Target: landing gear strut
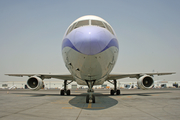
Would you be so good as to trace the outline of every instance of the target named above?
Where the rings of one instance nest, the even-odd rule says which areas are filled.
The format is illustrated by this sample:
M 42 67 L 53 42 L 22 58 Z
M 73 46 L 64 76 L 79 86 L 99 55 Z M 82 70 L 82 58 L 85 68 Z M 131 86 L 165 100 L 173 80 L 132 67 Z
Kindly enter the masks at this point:
M 108 82 L 109 82 L 114 85 L 114 90 L 113 88 L 110 92 L 111 95 L 114 95 L 116 92 L 116 95 L 120 95 L 120 91 L 121 90 L 117 89 L 117 80 L 113 80 L 113 82 L 109 80 Z
M 74 81 L 72 81 L 68 83 L 67 84 L 67 80 L 64 80 L 64 89 L 60 90 L 60 95 L 66 95 L 64 94 L 69 95 L 70 95 L 70 90 L 67 90 L 67 85 L 73 82 Z
M 95 80 L 86 80 L 86 82 L 88 86 L 88 91 L 87 89 L 88 95 L 86 97 L 86 103 L 89 103 L 90 100 L 92 100 L 92 103 L 95 103 L 95 96 L 93 95 L 94 91 L 93 89 L 92 89 L 95 82 Z

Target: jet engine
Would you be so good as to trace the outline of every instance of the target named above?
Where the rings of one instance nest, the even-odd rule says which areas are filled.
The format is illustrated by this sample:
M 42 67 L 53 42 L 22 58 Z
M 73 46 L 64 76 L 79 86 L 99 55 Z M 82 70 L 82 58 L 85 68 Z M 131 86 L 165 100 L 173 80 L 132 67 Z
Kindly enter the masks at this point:
M 33 76 L 29 78 L 27 82 L 28 88 L 34 90 L 38 90 L 42 88 L 44 84 L 42 79 L 41 78 L 36 76 Z
M 152 77 L 148 75 L 144 75 L 140 77 L 137 82 L 139 88 L 144 89 L 142 90 L 147 89 L 148 89 L 152 88 L 154 81 Z

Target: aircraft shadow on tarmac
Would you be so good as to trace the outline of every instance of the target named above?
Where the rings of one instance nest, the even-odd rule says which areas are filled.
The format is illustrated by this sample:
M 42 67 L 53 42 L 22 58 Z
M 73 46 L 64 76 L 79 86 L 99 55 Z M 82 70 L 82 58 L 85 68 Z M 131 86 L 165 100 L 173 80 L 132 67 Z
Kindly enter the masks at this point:
M 116 97 L 116 95 L 104 94 L 100 93 L 96 93 L 94 94 L 96 99 L 96 103 L 85 103 L 86 99 L 86 97 L 87 93 L 83 93 L 79 95 L 73 95 L 71 96 L 76 96 L 68 102 L 70 103 L 68 104 L 72 104 L 71 105 L 82 109 L 95 110 L 106 109 L 116 105 L 117 103 L 118 105 L 118 101 L 115 99 L 111 97 Z M 150 93 L 140 93 L 126 94 L 122 94 L 117 96 L 121 97 L 126 96 L 134 96 L 132 95 L 139 96 L 153 96 L 153 94 L 161 94 L 170 93 L 168 92 L 152 92 Z
M 160 94 L 171 93 L 169 92 L 153 92 L 149 93 L 140 93 L 126 94 L 122 94 L 117 96 L 134 96 L 132 95 L 141 96 L 152 96 L 152 94 Z M 50 96 L 60 96 L 62 95 L 56 94 L 49 94 L 43 93 L 45 94 L 35 93 L 12 93 L 10 94 L 14 94 L 29 95 L 31 97 L 35 97 Z M 93 94 L 97 97 L 100 96 L 98 97 L 102 96 L 100 97 L 116 96 L 117 95 L 104 94 L 98 93 Z M 84 93 L 80 94 L 72 94 L 68 96 L 73 96 L 80 97 L 81 96 L 86 97 L 87 93 Z
M 70 104 L 75 107 L 83 109 L 91 110 L 95 110 L 106 109 L 116 105 L 117 103 L 118 105 L 118 101 L 117 100 L 110 97 L 109 97 L 110 95 L 103 94 L 99 93 L 94 93 L 96 102 L 94 103 L 93 104 L 90 100 L 90 103 L 86 103 L 86 97 L 87 93 L 83 93 L 79 95 L 77 95 L 72 99 L 69 101 L 69 105 Z
M 118 101 L 112 97 L 116 97 L 116 95 L 112 95 L 105 93 L 101 94 L 103 93 L 94 93 L 96 99 L 96 103 L 91 103 L 91 100 L 90 103 L 86 103 L 86 97 L 87 93 L 79 93 L 81 94 L 74 93 L 76 94 L 72 94 L 68 96 L 64 96 L 66 97 L 70 97 L 74 96 L 75 97 L 69 100 L 69 104 L 70 104 L 75 107 L 77 108 L 91 110 L 97 110 L 106 109 L 114 106 L 119 103 L 118 102 Z M 171 93 L 169 92 L 149 92 L 147 93 L 138 93 L 122 94 L 117 96 L 121 97 L 128 96 L 153 96 L 153 94 L 160 94 Z M 11 93 L 14 94 L 28 95 L 30 97 L 38 97 L 49 96 L 53 97 L 54 96 L 59 96 L 60 98 L 60 95 L 58 94 L 49 94 L 43 93 L 45 94 L 35 93 Z

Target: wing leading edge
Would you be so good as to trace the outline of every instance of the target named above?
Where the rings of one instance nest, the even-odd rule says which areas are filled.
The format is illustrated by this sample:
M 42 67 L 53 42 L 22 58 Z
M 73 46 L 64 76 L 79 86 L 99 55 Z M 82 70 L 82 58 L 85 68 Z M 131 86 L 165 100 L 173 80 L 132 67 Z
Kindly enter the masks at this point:
M 52 74 L 6 74 L 5 75 L 12 76 L 21 77 L 26 76 L 30 77 L 33 76 L 37 76 L 43 79 L 49 79 L 53 78 L 65 80 L 73 80 L 73 76 L 69 74 L 70 75 L 66 75 Z
M 156 75 L 160 76 L 158 75 L 166 75 L 175 74 L 175 72 L 166 72 L 162 73 L 140 73 L 126 74 L 110 74 L 107 78 L 107 80 L 115 80 L 129 77 L 130 78 L 137 78 L 137 79 L 144 75 L 150 75 L 151 76 Z
M 126 74 L 112 74 L 108 75 L 108 76 L 106 80 L 115 80 L 129 77 L 130 78 L 137 78 L 137 79 L 144 75 L 151 75 L 149 76 L 158 75 L 166 75 L 175 74 L 175 72 L 165 72 L 163 73 L 136 73 L 128 74 L 130 73 Z M 55 74 L 6 74 L 4 75 L 13 76 L 20 77 L 27 76 L 29 77 L 33 76 L 37 76 L 43 79 L 49 79 L 53 78 L 65 80 L 74 80 L 73 76 L 70 74 L 63 75 Z

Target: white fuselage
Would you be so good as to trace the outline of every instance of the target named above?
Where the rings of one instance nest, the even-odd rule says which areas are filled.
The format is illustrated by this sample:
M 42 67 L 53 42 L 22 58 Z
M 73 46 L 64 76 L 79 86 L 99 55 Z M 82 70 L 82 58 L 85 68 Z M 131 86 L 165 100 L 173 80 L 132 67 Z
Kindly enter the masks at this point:
M 115 33 L 109 24 L 104 20 L 103 19 L 96 16 L 85 16 L 78 19 L 71 24 L 64 35 L 62 47 L 62 53 L 65 64 L 67 68 L 73 76 L 75 81 L 79 84 L 82 85 L 86 85 L 85 79 L 86 80 L 93 80 L 95 81 L 95 85 L 99 85 L 103 84 L 109 74 L 112 70 L 116 62 L 118 55 L 118 44 L 117 39 Z

